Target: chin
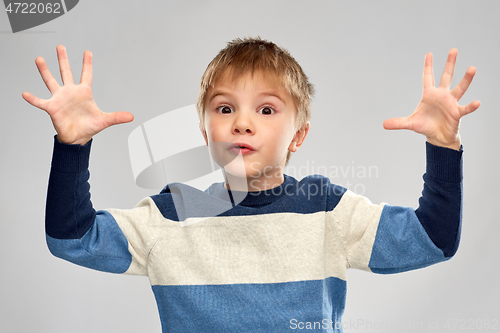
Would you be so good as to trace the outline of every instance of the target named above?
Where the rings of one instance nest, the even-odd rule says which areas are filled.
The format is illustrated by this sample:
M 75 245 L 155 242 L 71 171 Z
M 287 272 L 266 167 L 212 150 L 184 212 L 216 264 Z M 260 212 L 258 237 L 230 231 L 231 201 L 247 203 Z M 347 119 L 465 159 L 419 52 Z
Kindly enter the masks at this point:
M 243 178 L 247 179 L 248 178 L 252 176 L 250 174 L 246 172 L 245 168 L 242 169 L 238 167 L 234 167 L 228 165 L 224 167 L 224 170 L 226 174 L 232 177 Z
M 225 158 L 221 161 L 216 162 L 221 162 L 220 166 L 223 167 L 224 171 L 234 177 L 243 178 L 245 179 L 249 176 L 250 170 L 245 164 L 245 160 L 241 154 L 239 154 L 235 158 L 233 154 L 230 158 Z M 225 154 L 228 155 L 230 154 Z

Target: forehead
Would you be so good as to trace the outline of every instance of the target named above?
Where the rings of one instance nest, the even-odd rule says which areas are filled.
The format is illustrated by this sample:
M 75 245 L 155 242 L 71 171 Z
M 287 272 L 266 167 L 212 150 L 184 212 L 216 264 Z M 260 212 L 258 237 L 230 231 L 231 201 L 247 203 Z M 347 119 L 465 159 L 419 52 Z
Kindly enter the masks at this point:
M 238 72 L 228 68 L 215 78 L 212 84 L 207 91 L 207 102 L 220 90 L 235 89 L 238 87 L 242 87 L 245 89 L 251 89 L 261 91 L 273 91 L 274 93 L 282 95 L 283 98 L 291 98 L 291 95 L 287 91 L 285 86 L 283 77 L 276 73 L 260 70 L 250 71 L 252 70 L 240 71 Z

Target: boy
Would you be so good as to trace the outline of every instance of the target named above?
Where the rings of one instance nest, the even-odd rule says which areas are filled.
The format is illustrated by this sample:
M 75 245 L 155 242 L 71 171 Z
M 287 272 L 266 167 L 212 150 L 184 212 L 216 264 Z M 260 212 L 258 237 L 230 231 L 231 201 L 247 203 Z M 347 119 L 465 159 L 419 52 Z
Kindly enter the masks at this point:
M 74 85 L 64 46 L 57 47 L 63 87 L 59 86 L 40 57 L 36 63 L 44 81 L 53 95 L 50 100 L 41 100 L 28 93 L 22 95 L 30 103 L 48 112 L 57 132 L 47 198 L 46 227 L 48 247 L 53 254 L 80 265 L 107 272 L 148 275 L 157 301 L 163 332 L 280 332 L 298 329 L 327 332 L 341 332 L 346 289 L 346 269 L 352 267 L 380 273 L 395 273 L 423 267 L 452 258 L 458 247 L 461 218 L 461 147 L 458 129 L 460 118 L 478 108 L 478 100 L 462 107 L 457 104 L 473 79 L 476 70 L 471 66 L 457 87 L 449 91 L 457 53 L 455 49 L 451 50 L 439 87 L 434 87 L 431 54 L 425 58 L 422 100 L 411 117 L 390 119 L 383 123 L 386 129 L 410 129 L 427 137 L 427 171 L 419 209 L 372 204 L 369 200 L 331 183 L 323 176 L 308 176 L 300 182 L 282 173 L 290 153 L 299 150 L 309 130 L 310 102 L 313 89 L 302 69 L 288 53 L 274 44 L 257 38 L 231 41 L 209 65 L 203 77 L 197 106 L 200 119 L 200 128 L 213 157 L 224 169 L 225 183 L 213 184 L 204 193 L 211 202 L 224 202 L 248 189 L 249 193 L 239 204 L 221 214 L 184 227 L 173 203 L 178 194 L 170 183 L 160 194 L 144 199 L 132 210 L 94 210 L 90 201 L 88 163 L 92 136 L 108 126 L 131 121 L 134 116 L 123 112 L 104 114 L 93 102 L 91 90 L 92 73 L 90 52 L 85 52 L 80 86 Z M 230 163 L 236 156 L 243 157 L 244 168 L 235 167 Z

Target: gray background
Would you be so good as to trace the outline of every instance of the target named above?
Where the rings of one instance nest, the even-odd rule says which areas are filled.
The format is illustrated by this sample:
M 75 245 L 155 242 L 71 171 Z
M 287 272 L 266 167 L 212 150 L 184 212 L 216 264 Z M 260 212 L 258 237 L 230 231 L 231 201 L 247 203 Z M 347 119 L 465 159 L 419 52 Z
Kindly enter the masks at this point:
M 136 126 L 164 112 L 195 103 L 200 78 L 208 62 L 232 38 L 259 35 L 287 48 L 298 61 L 317 88 L 310 133 L 302 149 L 291 159 L 290 166 L 312 174 L 317 166 L 342 168 L 375 166 L 379 173 L 368 177 L 332 177 L 333 182 L 346 186 L 348 181 L 373 202 L 417 207 L 425 161 L 425 138 L 409 131 L 385 131 L 381 124 L 386 118 L 410 115 L 420 100 L 423 63 L 425 52 L 434 52 L 436 78 L 438 82 L 449 48 L 459 48 L 455 85 L 470 64 L 476 66 L 479 72 L 461 104 L 480 99 L 482 108 L 462 121 L 461 132 L 464 149 L 464 204 L 462 240 L 458 253 L 451 261 L 416 271 L 386 276 L 352 270 L 348 272 L 347 308 L 344 317 L 349 332 L 460 331 L 453 320 L 465 320 L 476 325 L 500 318 L 499 252 L 497 212 L 499 196 L 497 120 L 498 115 L 500 3 L 496 1 L 301 1 L 109 1 L 83 0 L 67 15 L 28 31 L 12 34 L 5 12 L 0 13 L 0 89 L 1 110 L 0 151 L 0 332 L 161 332 L 155 301 L 147 278 L 101 273 L 73 265 L 51 256 L 44 242 L 44 209 L 54 130 L 46 113 L 29 105 L 21 97 L 23 90 L 45 99 L 51 97 L 33 64 L 36 56 L 44 56 L 53 74 L 59 79 L 55 47 L 61 43 L 67 48 L 75 78 L 79 82 L 83 51 L 92 50 L 94 57 L 94 98 L 101 109 L 108 112 L 123 110 L 135 113 L 134 123 L 111 128 L 95 136 L 91 162 L 92 197 L 95 208 L 131 208 L 142 198 L 155 192 L 139 188 L 134 183 L 127 150 L 127 136 Z M 440 324 L 439 331 L 428 328 L 429 322 Z M 405 325 L 416 325 L 416 329 L 396 328 Z

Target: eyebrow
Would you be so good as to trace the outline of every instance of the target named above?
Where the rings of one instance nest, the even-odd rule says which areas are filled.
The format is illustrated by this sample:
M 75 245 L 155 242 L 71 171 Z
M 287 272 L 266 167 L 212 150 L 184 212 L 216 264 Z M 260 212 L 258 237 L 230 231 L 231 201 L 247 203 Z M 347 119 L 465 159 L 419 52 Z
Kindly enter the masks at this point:
M 258 95 L 261 96 L 270 96 L 278 98 L 282 103 L 286 104 L 286 103 L 283 97 L 276 91 L 272 91 L 270 92 L 263 92 Z
M 215 89 L 212 93 L 207 96 L 207 101 L 209 102 L 214 98 L 220 95 L 221 96 L 231 95 L 231 92 L 222 90 L 220 89 Z M 266 92 L 262 92 L 258 94 L 259 97 L 264 96 L 269 96 L 278 98 L 283 104 L 286 104 L 285 99 L 275 90 L 274 90 Z
M 210 101 L 215 97 L 220 95 L 224 96 L 225 95 L 230 95 L 230 93 L 228 92 L 223 91 L 215 89 L 215 90 L 211 92 L 211 93 L 207 95 L 207 99 L 208 103 Z

